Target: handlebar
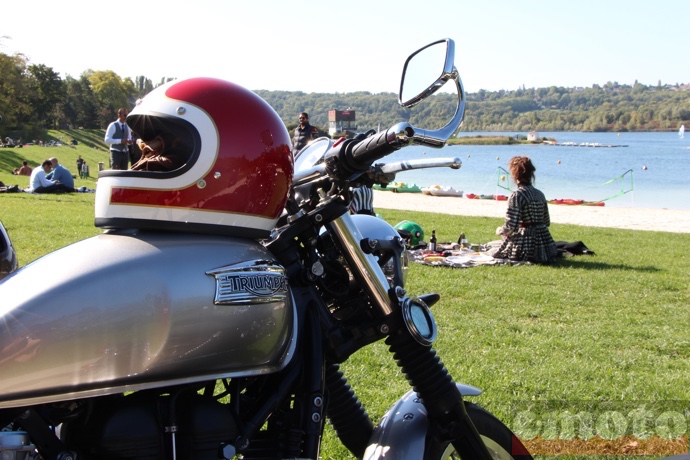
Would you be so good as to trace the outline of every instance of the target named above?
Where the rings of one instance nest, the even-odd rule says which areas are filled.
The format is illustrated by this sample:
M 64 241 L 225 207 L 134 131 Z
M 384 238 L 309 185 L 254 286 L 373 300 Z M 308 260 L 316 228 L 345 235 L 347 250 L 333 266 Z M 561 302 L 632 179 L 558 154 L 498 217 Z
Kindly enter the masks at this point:
M 329 173 L 345 179 L 360 175 L 369 170 L 373 163 L 398 150 L 411 142 L 415 134 L 415 128 L 408 123 L 399 123 L 392 127 L 360 141 L 350 140 L 344 142 L 334 149 L 327 155 L 326 162 Z
M 360 168 L 365 167 L 367 169 L 376 161 L 399 149 L 408 143 L 415 133 L 414 128 L 408 123 L 400 123 L 387 130 L 365 139 L 355 145 L 351 151 L 351 160 Z

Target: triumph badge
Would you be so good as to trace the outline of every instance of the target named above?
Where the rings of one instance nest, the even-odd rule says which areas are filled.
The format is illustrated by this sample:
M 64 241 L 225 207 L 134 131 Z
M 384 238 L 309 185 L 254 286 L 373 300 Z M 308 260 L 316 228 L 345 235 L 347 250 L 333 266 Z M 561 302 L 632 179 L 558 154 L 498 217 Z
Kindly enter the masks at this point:
M 255 304 L 285 301 L 287 297 L 288 287 L 284 268 L 274 262 L 265 260 L 256 260 L 223 267 L 205 272 L 216 278 L 216 290 L 214 303 L 218 305 L 237 304 Z

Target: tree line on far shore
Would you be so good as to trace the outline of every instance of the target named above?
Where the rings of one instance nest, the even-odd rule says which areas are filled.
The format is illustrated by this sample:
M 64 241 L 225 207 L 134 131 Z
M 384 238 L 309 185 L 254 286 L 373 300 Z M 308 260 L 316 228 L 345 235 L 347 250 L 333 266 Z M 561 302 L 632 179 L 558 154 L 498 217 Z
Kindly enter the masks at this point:
M 690 84 L 626 85 L 608 81 L 605 85 L 579 88 L 550 87 L 468 93 L 465 120 L 462 131 L 632 131 L 677 130 L 681 124 L 690 125 Z M 172 78 L 165 78 L 156 83 L 143 76 L 122 78 L 113 71 L 86 70 L 77 78 L 68 76 L 64 79 L 50 67 L 40 64 L 33 64 L 22 54 L 8 55 L 0 52 L 0 135 L 28 139 L 39 138 L 48 129 L 67 129 L 74 128 L 103 129 L 115 118 L 118 107 L 132 108 L 136 100 Z M 382 129 L 402 121 L 408 121 L 423 127 L 439 127 L 448 120 L 454 107 L 451 99 L 456 96 L 445 93 L 438 94 L 412 110 L 401 108 L 394 93 L 371 93 L 366 91 L 346 93 L 314 93 L 282 91 L 254 90 L 273 107 L 290 130 L 296 126 L 298 112 L 305 111 L 310 114 L 310 122 L 325 132 L 329 130 L 328 114 L 330 110 L 355 110 L 357 130 Z

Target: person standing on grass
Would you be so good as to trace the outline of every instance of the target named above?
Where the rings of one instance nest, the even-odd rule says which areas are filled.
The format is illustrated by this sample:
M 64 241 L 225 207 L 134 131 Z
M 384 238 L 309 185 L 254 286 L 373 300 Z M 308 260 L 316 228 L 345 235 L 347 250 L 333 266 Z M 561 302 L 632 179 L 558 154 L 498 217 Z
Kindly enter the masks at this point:
M 131 137 L 131 132 L 126 123 L 126 118 L 129 112 L 124 108 L 120 108 L 117 113 L 119 119 L 109 124 L 104 139 L 105 143 L 110 145 L 110 168 L 118 170 L 127 170 L 129 166 L 129 146 L 132 142 Z
M 77 168 L 77 172 L 80 176 L 81 177 L 82 166 L 84 163 L 84 161 L 80 154 L 76 161 Z
M 498 251 L 494 254 L 494 258 L 507 259 L 517 262 L 527 262 L 543 264 L 549 264 L 555 262 L 557 252 L 555 243 L 549 231 L 550 219 L 547 200 L 542 192 L 533 186 L 535 169 L 529 157 L 525 156 L 514 156 L 509 162 L 509 168 L 513 180 L 518 187 L 509 197 L 505 224 L 496 230 L 496 234 L 503 237 L 503 242 Z

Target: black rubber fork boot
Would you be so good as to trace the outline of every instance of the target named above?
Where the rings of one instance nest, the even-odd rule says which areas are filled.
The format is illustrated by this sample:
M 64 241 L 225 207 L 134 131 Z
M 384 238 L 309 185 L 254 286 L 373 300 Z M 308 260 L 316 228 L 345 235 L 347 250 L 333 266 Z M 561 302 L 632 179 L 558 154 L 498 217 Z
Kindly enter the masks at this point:
M 326 367 L 325 376 L 328 399 L 328 404 L 326 413 L 343 445 L 358 458 L 362 458 L 364 454 L 373 431 L 373 424 L 367 413 L 347 382 L 339 368 L 339 364 L 332 364 Z
M 463 459 L 477 460 L 482 459 L 491 460 L 491 457 L 466 411 L 462 397 L 453 380 L 433 348 L 424 346 L 413 339 L 403 327 L 403 332 L 387 338 L 386 343 L 410 384 L 420 397 L 428 413 L 431 425 L 440 439 L 450 441 Z

